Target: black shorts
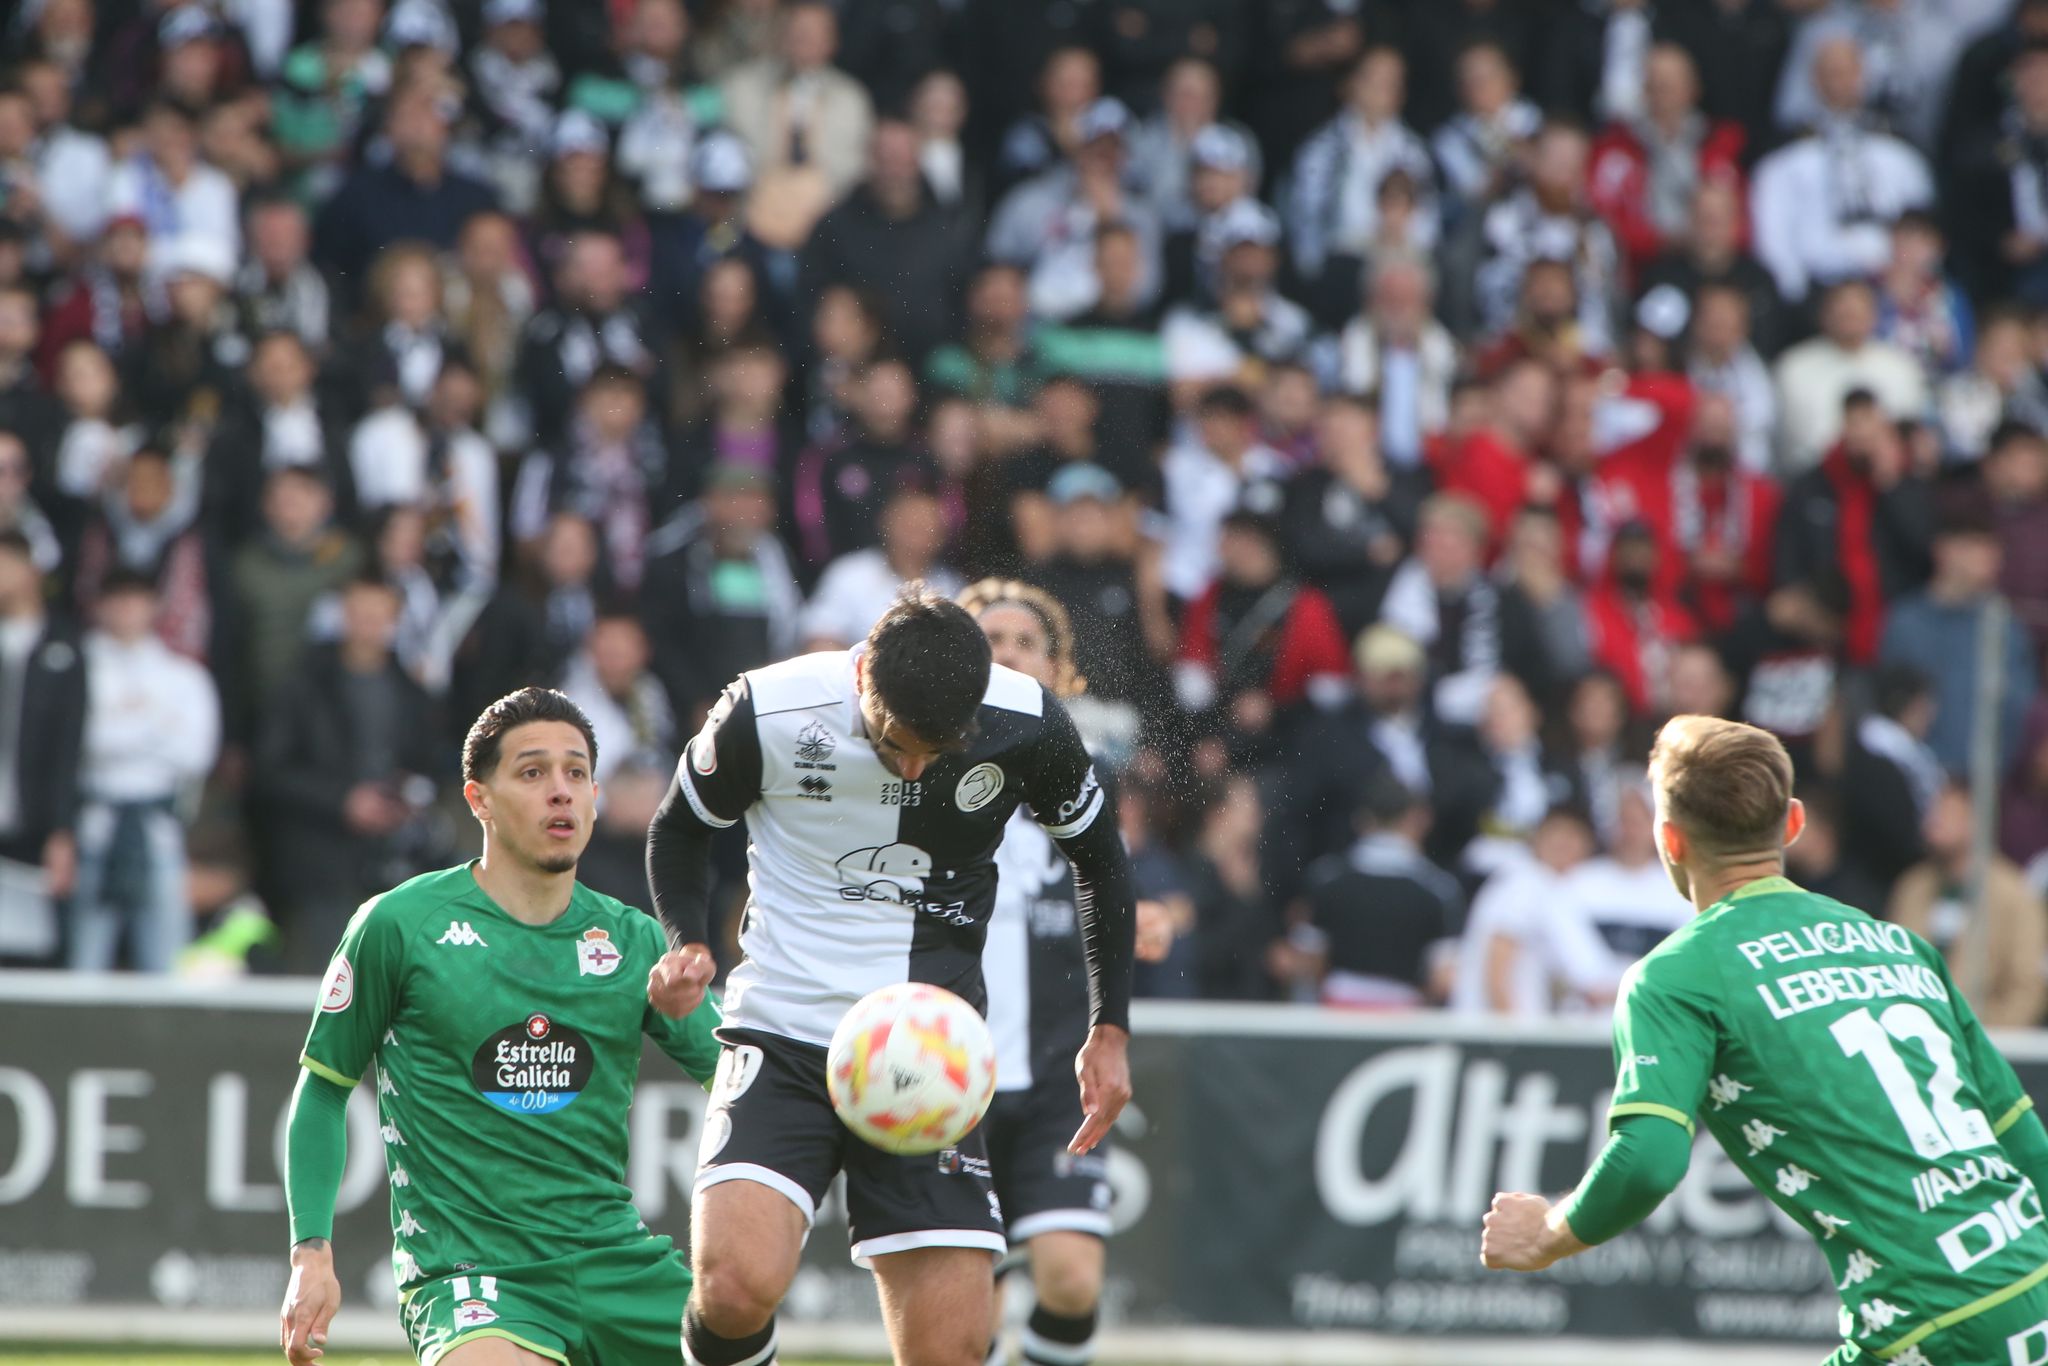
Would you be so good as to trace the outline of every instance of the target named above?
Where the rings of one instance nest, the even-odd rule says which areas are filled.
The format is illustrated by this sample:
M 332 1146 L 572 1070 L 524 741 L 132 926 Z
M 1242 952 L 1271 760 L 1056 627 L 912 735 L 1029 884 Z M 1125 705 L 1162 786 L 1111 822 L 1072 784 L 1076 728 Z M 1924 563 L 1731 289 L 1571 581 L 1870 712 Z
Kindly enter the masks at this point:
M 1073 1156 L 1067 1148 L 1083 1121 L 1078 1085 L 1070 1074 L 1056 1074 L 1024 1089 L 998 1092 L 977 1132 L 984 1134 L 1011 1246 L 1020 1247 L 1041 1232 L 1072 1231 L 1106 1237 L 1110 1230 L 1110 1189 L 1106 1144 L 1083 1156 Z
M 780 1192 L 802 1211 L 809 1226 L 836 1174 L 844 1170 L 852 1255 L 863 1265 L 872 1257 L 926 1247 L 972 1247 L 1000 1256 L 1007 1246 L 980 1127 L 956 1148 L 917 1156 L 892 1155 L 863 1142 L 844 1126 L 832 1108 L 827 1087 L 827 1049 L 778 1036 L 737 1029 L 719 1031 L 723 1050 L 709 1100 L 695 1190 L 734 1180 L 752 1181 Z

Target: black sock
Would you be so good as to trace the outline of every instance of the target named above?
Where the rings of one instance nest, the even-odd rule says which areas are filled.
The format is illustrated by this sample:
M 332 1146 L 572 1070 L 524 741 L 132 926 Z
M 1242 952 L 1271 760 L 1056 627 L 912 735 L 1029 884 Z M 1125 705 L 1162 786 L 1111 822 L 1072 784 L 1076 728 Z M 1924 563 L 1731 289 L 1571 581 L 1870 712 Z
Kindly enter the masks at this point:
M 683 1360 L 686 1366 L 772 1366 L 776 1355 L 774 1319 L 756 1333 L 738 1339 L 719 1336 L 705 1326 L 693 1301 L 687 1308 L 682 1325 Z
M 1094 1360 L 1097 1313 L 1092 1310 L 1085 1315 L 1071 1316 L 1054 1314 L 1042 1307 L 1035 1307 L 1021 1333 L 1023 1360 L 1036 1366 L 1086 1366 Z

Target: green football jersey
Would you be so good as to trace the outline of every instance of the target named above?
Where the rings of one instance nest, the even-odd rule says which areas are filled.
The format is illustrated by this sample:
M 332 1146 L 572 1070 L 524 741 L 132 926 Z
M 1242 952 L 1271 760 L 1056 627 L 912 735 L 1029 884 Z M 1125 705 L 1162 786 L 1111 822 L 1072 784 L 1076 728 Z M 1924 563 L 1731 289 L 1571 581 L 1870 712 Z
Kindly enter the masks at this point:
M 1841 1295 L 1843 1336 L 1881 1357 L 1913 1358 L 1913 1343 L 2048 1279 L 2048 1236 L 2039 1195 L 2002 1151 L 1998 1139 L 2033 1104 L 1952 983 L 1939 953 L 1913 934 L 1776 877 L 1751 883 L 1676 931 L 1628 972 L 1615 1013 L 1616 1091 L 1610 1117 L 1658 1114 L 1692 1129 L 1695 1113 L 1750 1181 L 1817 1238 Z
M 718 1009 L 709 1001 L 681 1022 L 655 1012 L 646 998 L 646 975 L 667 946 L 653 918 L 577 884 L 566 913 L 548 926 L 528 926 L 497 907 L 466 865 L 421 876 L 369 901 L 354 915 L 330 964 L 301 1059 L 303 1067 L 346 1087 L 374 1072 L 391 1197 L 395 1273 L 401 1290 L 426 1279 L 483 1266 L 516 1265 L 648 1237 L 625 1182 L 629 1118 L 644 1033 L 702 1084 L 716 1072 Z

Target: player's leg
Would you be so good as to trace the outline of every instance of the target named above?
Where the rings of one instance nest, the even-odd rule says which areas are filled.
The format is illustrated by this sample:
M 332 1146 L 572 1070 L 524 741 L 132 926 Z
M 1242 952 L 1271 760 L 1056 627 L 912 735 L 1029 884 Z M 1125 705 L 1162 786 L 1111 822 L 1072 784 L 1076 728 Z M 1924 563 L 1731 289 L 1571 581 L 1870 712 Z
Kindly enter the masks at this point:
M 1039 1233 L 1028 1244 L 1036 1304 L 1020 1335 L 1023 1360 L 1033 1366 L 1085 1366 L 1094 1359 L 1096 1326 L 1106 1261 L 1104 1240 L 1094 1233 L 1060 1230 Z
M 1036 1302 L 1020 1333 L 1021 1358 L 1034 1366 L 1085 1366 L 1094 1359 L 1096 1331 L 1105 1264 L 1105 1240 L 1110 1230 L 1107 1156 L 1101 1151 L 1077 1157 L 1067 1151 L 1067 1143 L 1081 1122 L 1078 1091 L 1070 1079 L 1061 1078 L 1025 1092 L 1023 1105 L 1013 1114 L 1013 1131 L 1004 1163 L 997 1170 L 1011 1245 L 1028 1248 Z
M 683 1321 L 683 1360 L 691 1366 L 766 1366 L 775 1356 L 774 1313 L 795 1274 L 805 1235 L 838 1168 L 847 1133 L 832 1109 L 825 1081 L 825 1049 L 767 1036 L 734 1033 L 725 1050 L 713 1085 L 692 1205 L 691 1264 L 694 1285 Z
M 882 1308 L 896 1366 L 982 1366 L 992 1332 L 994 1304 L 993 1251 L 964 1247 L 924 1247 L 872 1257 Z
M 994 1332 L 994 1265 L 1008 1247 L 984 1139 L 978 1130 L 941 1154 L 894 1156 L 855 1140 L 845 1149 L 846 1191 L 853 1257 L 876 1272 L 897 1366 L 982 1366 Z
M 735 1179 L 699 1189 L 693 1202 L 691 1228 L 693 1286 L 683 1324 L 685 1360 L 693 1366 L 762 1366 L 774 1358 L 774 1314 L 796 1273 L 808 1222 L 805 1212 L 780 1191 L 750 1180 Z
M 680 1359 L 683 1323 L 693 1283 L 684 1253 L 666 1237 L 649 1235 L 620 1246 L 594 1249 L 572 1258 L 583 1336 L 579 1351 L 571 1353 L 579 1366 L 640 1366 L 641 1362 L 675 1366 Z

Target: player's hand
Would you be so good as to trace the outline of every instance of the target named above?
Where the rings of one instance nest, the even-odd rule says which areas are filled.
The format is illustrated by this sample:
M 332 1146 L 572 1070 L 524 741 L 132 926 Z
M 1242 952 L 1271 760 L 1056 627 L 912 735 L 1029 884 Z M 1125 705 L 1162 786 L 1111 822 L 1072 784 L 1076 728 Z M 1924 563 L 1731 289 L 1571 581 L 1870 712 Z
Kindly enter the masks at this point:
M 680 1019 L 692 1013 L 702 1002 L 715 973 L 715 962 L 709 949 L 701 944 L 691 944 L 664 954 L 650 971 L 647 986 L 648 999 L 658 1012 L 672 1019 Z
M 1075 1156 L 1089 1152 L 1105 1138 L 1132 1094 L 1127 1053 L 1128 1033 L 1112 1025 L 1097 1025 L 1091 1030 L 1075 1062 L 1085 1120 L 1068 1147 Z
M 1537 1272 L 1579 1248 L 1567 1227 L 1561 1231 L 1553 1222 L 1551 1201 L 1541 1195 L 1522 1193 L 1497 1193 L 1482 1223 L 1481 1260 L 1486 1268 Z
M 308 1366 L 323 1357 L 329 1324 L 338 1310 L 341 1296 L 340 1285 L 334 1273 L 331 1249 L 323 1239 L 312 1239 L 294 1246 L 291 1253 L 292 1272 L 281 1309 L 280 1346 L 292 1366 Z
M 1169 955 L 1175 938 L 1175 928 L 1171 912 L 1163 903 L 1155 900 L 1138 900 L 1136 904 L 1136 925 L 1135 948 L 1137 960 L 1145 962 L 1161 962 Z

